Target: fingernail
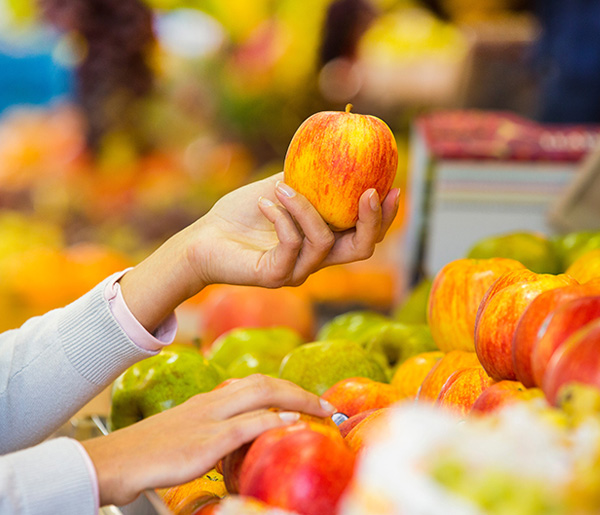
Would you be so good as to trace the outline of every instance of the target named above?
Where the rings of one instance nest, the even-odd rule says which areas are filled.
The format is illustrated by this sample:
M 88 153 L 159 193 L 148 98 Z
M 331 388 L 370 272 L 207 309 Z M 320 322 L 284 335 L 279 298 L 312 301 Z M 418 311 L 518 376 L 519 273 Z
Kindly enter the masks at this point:
M 300 413 L 296 412 L 281 411 L 283 412 L 278 412 L 278 415 L 281 420 L 287 423 L 292 423 L 298 421 L 300 417 Z
M 270 207 L 274 205 L 274 202 L 273 202 L 267 198 L 260 196 L 258 202 L 265 207 Z
M 369 198 L 370 206 L 373 211 L 377 211 L 379 208 L 379 199 L 377 191 L 374 188 L 369 196 Z
M 336 410 L 336 408 L 330 403 L 326 400 L 322 398 L 320 398 L 320 404 L 323 409 L 331 413 L 334 413 Z
M 396 192 L 395 204 L 395 208 L 396 210 L 399 206 L 400 196 L 400 189 L 397 189 Z
M 276 182 L 276 188 L 280 193 L 289 198 L 295 197 L 296 193 L 290 186 L 289 186 L 281 181 Z

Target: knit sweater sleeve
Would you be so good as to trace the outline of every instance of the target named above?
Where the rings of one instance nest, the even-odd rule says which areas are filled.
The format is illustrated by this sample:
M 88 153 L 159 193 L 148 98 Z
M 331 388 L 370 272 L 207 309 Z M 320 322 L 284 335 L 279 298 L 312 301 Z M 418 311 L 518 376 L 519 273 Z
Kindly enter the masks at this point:
M 112 382 L 122 371 L 139 360 L 157 353 L 139 347 L 126 334 L 111 312 L 108 301 L 103 294 L 108 278 L 72 304 L 31 319 L 20 328 L 2 333 L 0 339 L 0 454 L 11 452 L 40 442 L 67 421 L 75 412 Z

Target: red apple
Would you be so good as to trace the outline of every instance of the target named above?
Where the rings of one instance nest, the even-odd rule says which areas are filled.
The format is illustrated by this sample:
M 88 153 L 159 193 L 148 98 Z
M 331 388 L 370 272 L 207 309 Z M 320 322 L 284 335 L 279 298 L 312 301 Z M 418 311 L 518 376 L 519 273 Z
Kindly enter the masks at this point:
M 474 351 L 474 331 L 475 319 L 479 305 L 489 287 L 502 275 L 510 270 L 524 269 L 523 265 L 515 260 L 503 258 L 493 258 L 491 259 L 459 259 L 446 264 L 438 273 L 433 282 L 428 301 L 427 317 L 433 338 L 439 348 L 445 352 L 457 349 L 467 351 Z
M 532 369 L 531 356 L 535 345 L 540 336 L 540 329 L 545 328 L 544 322 L 549 314 L 562 305 L 573 299 L 585 296 L 600 294 L 600 282 L 596 285 L 589 283 L 584 285 L 573 285 L 561 287 L 546 291 L 537 296 L 526 309 L 517 324 L 512 343 L 512 354 L 513 364 L 517 378 L 527 387 L 536 385 Z
M 416 399 L 420 402 L 435 402 L 437 399 L 442 388 L 450 376 L 455 372 L 462 369 L 480 365 L 477 355 L 473 352 L 469 352 L 461 350 L 455 350 L 447 353 L 438 361 L 433 366 L 423 381 L 417 393 Z
M 352 105 L 348 104 L 345 112 L 331 111 L 319 112 L 306 119 L 294 134 L 287 151 L 284 166 L 284 181 L 309 200 L 332 229 L 341 231 L 356 226 L 359 198 L 367 189 L 374 188 L 382 202 L 391 187 L 398 167 L 398 154 L 395 139 L 389 127 L 381 120 L 373 116 L 350 113 Z
M 525 269 L 508 272 L 501 276 L 487 291 L 481 303 L 477 313 L 475 325 L 475 349 L 481 363 L 489 375 L 496 380 L 516 380 L 512 357 L 512 342 L 517 324 L 521 316 L 529 305 L 538 295 L 547 290 L 577 283 L 574 279 L 566 275 L 538 274 Z
M 443 358 L 445 354 L 441 351 L 430 351 L 417 354 L 408 358 L 397 367 L 389 384 L 398 390 L 401 399 L 415 399 L 421 385 L 428 374 L 438 361 Z
M 367 410 L 386 407 L 400 399 L 400 392 L 390 384 L 380 382 L 364 377 L 355 377 L 342 380 L 330 387 L 330 388 L 321 396 L 336 407 L 337 411 L 343 413 L 349 417 Z
M 239 493 L 239 477 L 243 461 L 250 447 L 252 442 L 250 442 L 241 446 L 224 457 L 220 462 L 220 467 L 228 494 L 234 494 Z
M 355 456 L 339 433 L 317 431 L 302 423 L 266 431 L 255 440 L 247 454 L 240 473 L 240 495 L 252 496 L 270 505 L 297 512 L 302 515 L 335 514 L 341 496 L 353 475 Z
M 493 383 L 493 379 L 489 377 L 481 365 L 460 370 L 453 373 L 448 379 L 442 388 L 437 399 L 437 404 L 442 407 L 449 409 L 461 416 L 466 416 L 470 411 L 475 401 L 483 391 L 484 391 Z
M 346 438 L 350 431 L 363 420 L 370 415 L 378 410 L 374 408 L 356 414 L 350 417 L 339 425 L 338 428 L 342 437 Z
M 544 324 L 543 331 L 534 346 L 531 356 L 531 363 L 535 384 L 539 386 L 543 385 L 545 372 L 549 362 L 556 350 L 565 342 L 568 337 L 581 328 L 596 319 L 600 318 L 600 296 L 591 296 L 574 299 L 561 306 L 548 316 Z
M 586 325 L 571 335 L 554 354 L 548 364 L 542 388 L 546 397 L 551 404 L 556 405 L 558 395 L 562 387 L 575 382 L 593 386 L 600 389 L 600 320 L 596 320 Z
M 313 339 L 315 328 L 315 316 L 311 300 L 299 291 L 287 288 L 270 289 L 250 286 L 218 285 L 211 288 L 199 305 L 201 344 L 202 349 L 206 353 L 216 339 L 221 335 L 232 329 L 240 327 L 268 327 L 285 326 L 295 330 L 308 341 Z
M 502 380 L 489 386 L 479 395 L 472 406 L 471 413 L 490 413 L 495 411 L 506 405 L 520 401 L 524 401 L 538 397 L 543 397 L 542 391 L 537 388 L 526 388 L 521 382 L 517 381 Z

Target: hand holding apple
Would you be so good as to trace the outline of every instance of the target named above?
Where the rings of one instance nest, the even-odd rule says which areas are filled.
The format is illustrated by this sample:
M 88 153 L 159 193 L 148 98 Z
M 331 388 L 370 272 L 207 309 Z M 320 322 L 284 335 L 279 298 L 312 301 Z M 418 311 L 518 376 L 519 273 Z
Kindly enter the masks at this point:
M 210 284 L 219 283 L 260 286 L 270 288 L 288 285 L 299 285 L 312 273 L 327 266 L 365 259 L 371 256 L 377 243 L 383 238 L 397 212 L 398 190 L 394 189 L 385 197 L 380 198 L 367 192 L 363 192 L 358 203 L 359 218 L 354 229 L 334 234 L 306 198 L 282 182 L 283 174 L 277 174 L 238 189 L 221 198 L 205 216 L 172 237 L 145 260 L 124 275 L 120 281 L 123 296 L 129 308 L 141 324 L 151 332 L 180 304 Z
M 376 117 L 351 113 L 352 106 L 348 104 L 345 112 L 328 111 L 316 113 L 303 122 L 294 135 L 287 150 L 284 167 L 285 182 L 307 198 L 333 230 L 341 231 L 354 227 L 359 217 L 359 200 L 364 192 L 370 190 L 369 199 L 375 201 L 385 198 L 391 187 L 397 170 L 398 160 L 397 146 L 393 134 L 387 125 Z

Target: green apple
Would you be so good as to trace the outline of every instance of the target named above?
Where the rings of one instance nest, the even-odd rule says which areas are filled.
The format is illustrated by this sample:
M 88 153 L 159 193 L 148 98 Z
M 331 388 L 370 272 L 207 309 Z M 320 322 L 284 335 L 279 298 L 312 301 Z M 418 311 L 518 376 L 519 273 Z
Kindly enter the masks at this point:
M 577 258 L 591 250 L 600 248 L 600 232 L 596 231 L 578 231 L 556 236 L 552 239 L 557 253 L 561 261 L 561 271 L 565 271 Z
M 428 324 L 405 324 L 398 322 L 390 322 L 380 326 L 377 332 L 373 333 L 371 337 L 366 343 L 364 347 L 366 351 L 385 367 L 384 368 L 390 377 L 399 365 L 412 356 L 425 352 L 439 350 L 434 341 L 429 328 Z
M 279 373 L 279 377 L 291 381 L 309 391 L 321 395 L 337 382 L 350 377 L 366 377 L 378 382 L 387 382 L 387 376 L 381 365 L 359 344 L 350 340 L 336 339 L 335 340 L 319 341 L 305 344 L 296 348 L 283 359 Z
M 238 328 L 229 331 L 217 339 L 212 346 L 208 357 L 211 363 L 221 367 L 227 376 L 240 378 L 255 373 L 277 375 L 282 358 L 305 341 L 295 330 L 285 327 L 270 327 L 268 328 Z
M 364 346 L 380 328 L 383 325 L 388 324 L 391 319 L 375 311 L 363 310 L 357 310 L 344 313 L 335 317 L 323 325 L 318 332 L 316 340 L 321 341 L 339 339 L 349 339 Z
M 518 261 L 533 272 L 555 274 L 560 272 L 561 263 L 554 244 L 551 240 L 542 234 L 530 232 L 513 232 L 505 234 L 496 235 L 481 239 L 471 248 L 466 257 L 474 259 L 486 259 L 498 257 L 514 259 Z
M 413 324 L 427 324 L 427 308 L 430 290 L 433 282 L 431 278 L 424 278 L 412 289 L 402 303 L 398 305 L 393 314 L 394 320 L 404 323 Z
M 114 430 L 130 425 L 142 419 L 176 406 L 196 394 L 210 391 L 222 382 L 224 378 L 219 370 L 214 366 L 195 349 L 182 346 L 172 346 L 163 350 L 157 355 L 146 359 L 130 367 L 114 381 L 112 390 L 110 426 Z

